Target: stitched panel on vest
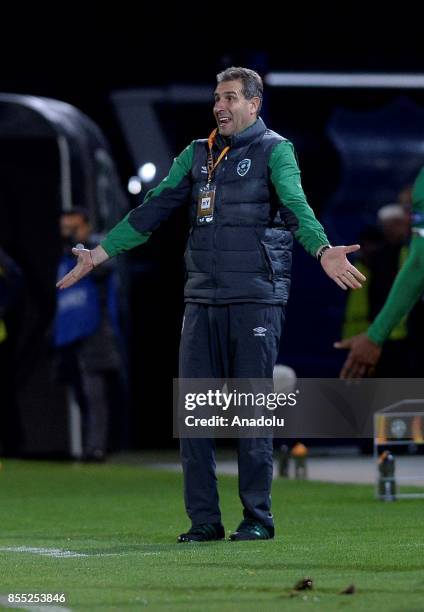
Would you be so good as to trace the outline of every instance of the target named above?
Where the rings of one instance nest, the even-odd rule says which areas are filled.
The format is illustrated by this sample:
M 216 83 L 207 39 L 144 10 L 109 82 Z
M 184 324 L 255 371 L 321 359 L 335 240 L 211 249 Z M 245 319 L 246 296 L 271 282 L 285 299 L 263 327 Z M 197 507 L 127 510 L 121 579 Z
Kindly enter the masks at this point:
M 236 180 L 235 178 L 228 181 L 228 175 L 220 185 L 221 197 L 224 202 L 233 204 L 238 203 L 260 202 L 265 204 L 269 202 L 270 195 L 267 183 L 264 178 L 256 179 L 242 179 Z
M 262 274 L 265 276 L 269 276 L 269 270 L 266 263 L 266 261 L 258 249 L 250 251 L 232 251 L 218 252 L 216 257 L 217 265 L 217 269 L 221 272 L 238 272 L 242 274 L 247 273 L 253 273 Z
M 240 251 L 249 251 L 256 250 L 258 245 L 258 240 L 255 228 L 253 227 L 239 227 L 235 228 L 230 226 L 221 226 L 216 230 L 215 243 L 217 251 L 231 251 L 235 250 Z
M 203 227 L 194 227 L 189 237 L 187 246 L 191 249 L 196 250 L 213 250 L 214 230 L 213 225 L 206 225 Z
M 186 271 L 190 273 L 197 272 L 211 274 L 213 267 L 213 260 L 208 251 L 205 251 L 189 249 L 186 252 L 184 256 Z

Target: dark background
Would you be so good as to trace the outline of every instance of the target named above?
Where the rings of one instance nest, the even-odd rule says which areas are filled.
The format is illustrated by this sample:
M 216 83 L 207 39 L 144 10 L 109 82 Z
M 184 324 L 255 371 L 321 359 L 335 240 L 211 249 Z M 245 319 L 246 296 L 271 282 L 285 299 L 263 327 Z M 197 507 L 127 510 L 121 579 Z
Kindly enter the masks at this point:
M 424 72 L 421 18 L 405 4 L 393 10 L 386 9 L 373 16 L 369 7 L 313 9 L 304 4 L 295 11 L 284 5 L 206 5 L 180 6 L 178 11 L 161 4 L 156 14 L 145 6 L 92 3 L 88 6 L 64 5 L 43 14 L 40 7 L 19 6 L 2 20 L 0 42 L 1 63 L 0 92 L 24 93 L 61 99 L 76 106 L 98 123 L 109 141 L 124 187 L 135 169 L 110 101 L 111 92 L 121 89 L 189 83 L 214 86 L 215 73 L 230 65 L 250 66 L 263 74 L 271 71 Z M 131 380 L 131 444 L 146 446 L 169 441 L 171 433 L 170 402 L 171 385 L 164 382 L 177 372 L 177 352 L 182 312 L 182 252 L 185 241 L 185 219 L 181 215 L 172 227 L 162 227 L 146 246 L 127 256 L 132 269 L 130 358 Z M 271 127 L 294 141 L 299 155 L 305 190 L 318 215 L 338 185 L 340 160 L 325 135 L 324 127 L 335 107 L 369 110 L 386 105 L 400 93 L 392 90 L 370 91 L 290 89 L 271 92 L 268 88 L 265 112 Z M 307 361 L 298 358 L 299 353 L 316 355 L 313 361 L 316 375 L 336 375 L 340 359 L 331 354 L 330 341 L 336 339 L 338 320 L 333 314 L 343 308 L 343 296 L 325 279 L 320 279 L 321 298 L 330 304 L 328 346 L 322 346 L 304 317 L 289 308 L 281 360 L 298 368 L 301 375 L 312 375 Z M 168 138 L 175 155 L 194 138 L 204 137 L 214 125 L 209 108 L 198 107 L 190 110 L 179 109 L 176 122 L 170 115 L 171 109 L 162 108 L 164 123 L 169 122 Z M 294 275 L 293 293 L 303 287 L 309 274 L 316 275 L 315 263 L 295 253 L 301 263 L 302 279 Z M 423 93 L 405 92 L 409 97 L 424 107 Z M 139 199 L 129 197 L 132 206 L 139 204 Z

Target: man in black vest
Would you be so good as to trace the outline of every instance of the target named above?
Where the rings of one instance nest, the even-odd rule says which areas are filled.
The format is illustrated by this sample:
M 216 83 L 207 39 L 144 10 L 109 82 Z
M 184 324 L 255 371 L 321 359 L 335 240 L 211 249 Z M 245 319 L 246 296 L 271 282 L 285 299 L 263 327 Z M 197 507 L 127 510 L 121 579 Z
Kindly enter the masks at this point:
M 180 378 L 272 378 L 289 292 L 293 235 L 311 255 L 317 257 L 326 273 L 342 288 L 359 288 L 365 277 L 347 260 L 346 255 L 359 249 L 359 245 L 331 247 L 324 231 L 307 202 L 300 181 L 300 174 L 292 143 L 267 128 L 259 116 L 263 89 L 261 77 L 250 69 L 232 67 L 217 75 L 214 111 L 217 127 L 208 138 L 194 141 L 176 158 L 167 178 L 147 194 L 143 204 L 130 212 L 94 250 L 75 250 L 78 260 L 76 267 L 59 282 L 57 286 L 64 288 L 77 281 L 106 259 L 145 242 L 152 231 L 179 206 L 189 206 L 191 226 L 185 257 L 187 276 L 185 291 L 186 305 L 180 350 Z M 215 448 L 213 439 L 183 439 L 181 444 L 186 510 L 193 526 L 179 537 L 178 542 L 220 540 L 225 534 L 221 521 L 215 470 Z M 274 538 L 274 528 L 270 499 L 272 476 L 272 438 L 239 439 L 239 490 L 244 517 L 236 531 L 229 537 L 233 540 L 253 540 Z

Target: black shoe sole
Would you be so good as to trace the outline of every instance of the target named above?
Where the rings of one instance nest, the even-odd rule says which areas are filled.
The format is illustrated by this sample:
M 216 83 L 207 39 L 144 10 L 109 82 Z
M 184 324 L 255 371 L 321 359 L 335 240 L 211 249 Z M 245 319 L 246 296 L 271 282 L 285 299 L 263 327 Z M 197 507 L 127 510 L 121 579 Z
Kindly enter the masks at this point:
M 274 536 L 266 538 L 261 537 L 241 536 L 236 536 L 233 534 L 229 536 L 229 541 L 266 541 L 273 540 Z
M 177 538 L 177 543 L 183 543 L 181 544 L 190 543 L 209 543 L 213 542 L 224 541 L 226 537 L 222 537 L 222 538 L 211 539 L 207 540 L 191 539 L 181 539 Z
M 203 533 L 192 533 L 192 531 L 180 534 L 177 538 L 177 543 L 203 542 L 221 541 L 225 539 L 225 528 L 221 525 L 217 525 L 214 529 L 214 534 L 209 533 L 209 535 L 213 535 L 216 537 L 203 537 Z M 192 536 L 199 536 L 197 537 L 190 537 Z

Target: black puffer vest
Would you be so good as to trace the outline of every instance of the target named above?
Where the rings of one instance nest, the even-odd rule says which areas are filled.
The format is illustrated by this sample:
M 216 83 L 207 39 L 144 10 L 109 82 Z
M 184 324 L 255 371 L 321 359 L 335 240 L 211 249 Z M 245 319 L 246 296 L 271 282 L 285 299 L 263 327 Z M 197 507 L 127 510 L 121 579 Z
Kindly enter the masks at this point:
M 191 227 L 185 255 L 186 272 L 185 301 L 190 302 L 217 304 L 244 302 L 259 302 L 273 304 L 285 304 L 288 300 L 290 285 L 291 255 L 293 239 L 291 234 L 285 227 L 279 213 L 280 204 L 270 179 L 268 163 L 272 150 L 284 138 L 269 130 L 259 118 L 256 123 L 243 132 L 232 137 L 230 150 L 215 170 L 214 181 L 216 188 L 214 219 L 210 224 L 198 225 L 196 219 L 199 189 L 207 183 L 207 170 L 208 140 L 198 140 L 195 144 L 192 168 Z M 219 137 L 214 155 L 214 160 L 225 145 Z

